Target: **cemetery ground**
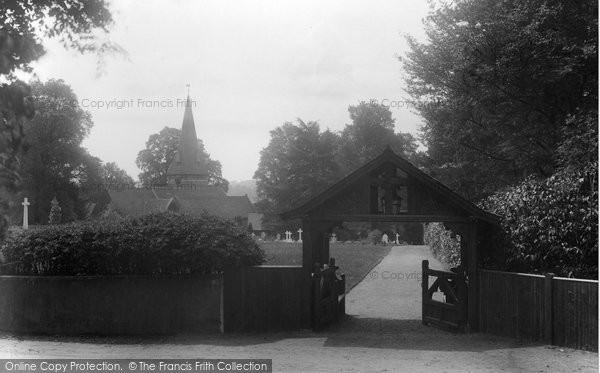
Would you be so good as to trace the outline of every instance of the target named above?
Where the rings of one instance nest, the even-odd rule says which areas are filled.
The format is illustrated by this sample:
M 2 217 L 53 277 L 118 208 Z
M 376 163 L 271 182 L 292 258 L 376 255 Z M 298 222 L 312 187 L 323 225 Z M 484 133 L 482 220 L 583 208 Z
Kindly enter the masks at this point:
M 479 372 L 598 372 L 598 353 L 556 347 L 482 334 L 456 334 L 432 327 L 422 326 L 420 319 L 420 279 L 411 274 L 420 272 L 422 259 L 428 259 L 434 269 L 442 266 L 434 259 L 426 246 L 397 246 L 380 262 L 376 255 L 369 261 L 376 267 L 367 269 L 365 278 L 349 292 L 347 299 L 347 315 L 344 321 L 317 334 L 309 330 L 263 334 L 227 334 L 127 337 L 123 336 L 108 337 L 20 336 L 0 334 L 0 358 L 133 358 L 137 359 L 164 358 L 255 358 L 273 359 L 273 372 L 440 372 L 444 371 Z M 332 255 L 339 257 L 340 265 L 344 265 L 342 252 L 351 245 L 332 245 Z M 266 250 L 272 254 L 271 261 L 280 260 L 284 256 L 273 254 L 283 249 L 272 246 Z M 346 253 L 358 261 L 365 258 L 350 249 Z M 391 248 L 375 247 L 373 252 L 384 253 Z M 289 249 L 301 245 L 287 245 Z
M 338 243 L 330 243 L 330 257 L 335 258 L 337 263 L 343 263 L 343 267 L 340 268 L 342 273 L 346 275 L 346 291 L 352 289 L 375 266 L 389 253 L 392 246 L 368 244 L 364 244 L 359 242 L 347 243 Z M 302 265 L 302 246 L 300 243 L 272 242 L 263 242 L 259 244 L 265 252 L 266 260 L 265 264 L 270 265 Z

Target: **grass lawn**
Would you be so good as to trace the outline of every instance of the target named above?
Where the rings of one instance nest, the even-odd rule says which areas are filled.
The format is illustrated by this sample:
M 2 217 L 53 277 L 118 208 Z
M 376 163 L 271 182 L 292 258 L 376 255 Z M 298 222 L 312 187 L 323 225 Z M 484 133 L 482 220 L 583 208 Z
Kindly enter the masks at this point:
M 340 266 L 340 271 L 346 275 L 346 290 L 348 291 L 358 283 L 384 257 L 389 253 L 392 246 L 365 244 L 341 244 L 337 243 L 330 245 L 330 256 L 336 259 L 336 265 Z M 260 245 L 266 253 L 266 265 L 302 265 L 302 245 L 298 243 L 270 242 L 261 242 Z

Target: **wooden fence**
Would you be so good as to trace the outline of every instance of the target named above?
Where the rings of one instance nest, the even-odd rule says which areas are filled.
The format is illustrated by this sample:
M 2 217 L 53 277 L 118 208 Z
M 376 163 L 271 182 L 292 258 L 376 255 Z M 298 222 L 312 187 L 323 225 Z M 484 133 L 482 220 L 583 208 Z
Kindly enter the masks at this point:
M 598 281 L 590 280 L 560 278 L 550 275 L 546 276 L 485 270 L 479 270 L 479 316 L 481 332 L 523 339 L 555 345 L 594 351 L 598 351 Z
M 221 317 L 221 327 L 223 332 L 269 331 L 294 330 L 311 327 L 310 290 L 310 275 L 300 266 L 265 266 L 258 266 L 226 269 L 223 274 Z

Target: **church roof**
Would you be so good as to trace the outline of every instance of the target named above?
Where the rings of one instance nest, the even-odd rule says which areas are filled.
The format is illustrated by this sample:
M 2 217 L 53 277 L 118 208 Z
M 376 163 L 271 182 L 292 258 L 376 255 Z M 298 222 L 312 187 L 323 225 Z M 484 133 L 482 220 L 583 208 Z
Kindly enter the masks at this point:
M 192 111 L 192 102 L 188 94 L 186 102 L 183 121 L 181 129 L 181 136 L 177 152 L 168 169 L 167 175 L 194 175 L 206 177 L 208 175 L 207 162 L 199 148 Z
M 189 190 L 181 189 L 146 189 L 142 188 L 136 189 L 109 190 L 112 205 L 119 213 L 127 215 L 134 215 L 173 210 L 172 207 L 179 211 L 194 214 L 198 214 L 203 211 L 224 218 L 232 219 L 238 217 L 246 218 L 249 213 L 253 212 L 253 207 L 247 196 L 227 196 L 219 186 L 207 186 Z

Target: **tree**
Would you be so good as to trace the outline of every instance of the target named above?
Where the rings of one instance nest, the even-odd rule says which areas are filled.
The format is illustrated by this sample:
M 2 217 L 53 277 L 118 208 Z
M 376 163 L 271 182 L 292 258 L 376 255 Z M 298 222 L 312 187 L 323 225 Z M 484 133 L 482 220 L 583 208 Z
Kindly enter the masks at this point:
M 398 154 L 410 159 L 414 157 L 417 147 L 415 139 L 412 135 L 405 133 L 395 133 L 395 121 L 389 108 L 375 103 L 362 102 L 357 105 L 350 106 L 348 109 L 352 123 L 346 126 L 341 134 L 340 150 L 336 158 L 343 174 L 348 174 L 366 163 L 381 154 L 388 145 Z
M 166 184 L 168 169 L 174 158 L 179 145 L 181 134 L 181 130 L 169 127 L 164 127 L 159 133 L 151 135 L 146 143 L 146 148 L 140 151 L 136 159 L 136 164 L 142 172 L 138 176 L 141 182 L 148 185 L 157 184 Z M 212 160 L 206 151 L 203 142 L 199 138 L 198 143 L 199 149 L 207 160 L 208 176 L 208 184 L 222 187 L 226 192 L 228 189 L 228 181 L 222 177 L 222 167 L 220 162 L 216 160 Z
M 81 144 L 92 128 L 91 115 L 80 107 L 76 96 L 70 87 L 61 80 L 51 80 L 45 83 L 36 80 L 31 83 L 32 97 L 37 109 L 34 117 L 23 124 L 24 141 L 23 150 L 18 154 L 21 161 L 21 175 L 20 194 L 32 198 L 31 219 L 37 223 L 45 223 L 48 216 L 52 198 L 56 197 L 62 202 L 62 217 L 65 222 L 85 217 L 86 203 L 98 203 L 89 194 L 101 184 L 99 159 L 91 156 Z
M 101 173 L 104 185 L 133 185 L 134 181 L 132 177 L 126 173 L 126 171 L 122 169 L 114 162 L 110 162 L 101 165 Z
M 254 177 L 257 181 L 257 193 L 259 198 L 264 200 L 260 205 L 269 210 L 263 212 L 279 212 L 290 208 L 315 195 L 339 178 L 339 167 L 335 160 L 338 138 L 335 134 L 329 131 L 320 132 L 319 125 L 315 122 L 306 123 L 299 119 L 296 124 L 289 122 L 271 131 L 271 139 L 267 147 L 262 150 L 259 165 Z
M 181 131 L 175 128 L 165 127 L 159 133 L 151 135 L 146 143 L 146 148 L 140 151 L 136 159 L 136 164 L 142 172 L 138 176 L 140 181 L 144 184 L 166 184 L 168 167 L 172 162 L 178 147 Z
M 10 0 L 2 2 L 2 11 L 0 15 L 0 76 L 2 83 L 0 83 L 0 189 L 0 196 L 15 193 L 20 177 L 19 172 L 20 164 L 19 157 L 23 136 L 23 122 L 34 115 L 33 101 L 29 98 L 30 90 L 27 84 L 19 80 L 15 74 L 16 71 L 32 71 L 31 64 L 44 54 L 43 37 L 58 37 L 65 46 L 83 52 L 95 50 L 101 52 L 115 50 L 115 46 L 107 41 L 97 43 L 107 32 L 107 28 L 113 22 L 105 0 L 68 0 L 64 1 L 46 0 Z M 0 203 L 0 241 L 4 236 L 8 222 L 7 212 L 10 205 L 4 198 Z
M 408 77 L 406 83 L 416 109 L 425 120 L 423 139 L 428 147 L 432 170 L 444 181 L 473 199 L 488 195 L 500 187 L 513 184 L 531 174 L 547 177 L 562 165 L 557 153 L 570 118 L 584 116 L 597 117 L 597 1 L 564 2 L 556 0 L 498 1 L 493 0 L 473 1 L 459 0 L 449 4 L 441 5 L 428 16 L 425 22 L 428 41 L 421 43 L 409 37 L 410 52 L 402 60 Z M 589 137 L 597 139 L 597 124 L 589 127 Z M 461 188 L 473 185 L 479 186 L 466 190 Z

